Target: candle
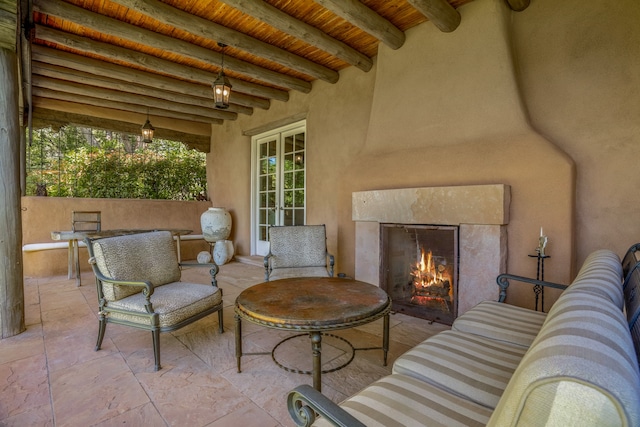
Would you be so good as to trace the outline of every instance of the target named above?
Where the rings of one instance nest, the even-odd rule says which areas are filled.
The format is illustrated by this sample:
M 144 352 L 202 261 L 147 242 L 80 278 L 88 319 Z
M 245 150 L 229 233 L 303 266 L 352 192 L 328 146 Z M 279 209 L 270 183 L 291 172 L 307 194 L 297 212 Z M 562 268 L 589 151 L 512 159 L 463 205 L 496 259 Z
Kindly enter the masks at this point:
M 543 227 L 541 227 L 540 230 L 540 237 L 544 236 L 543 235 Z

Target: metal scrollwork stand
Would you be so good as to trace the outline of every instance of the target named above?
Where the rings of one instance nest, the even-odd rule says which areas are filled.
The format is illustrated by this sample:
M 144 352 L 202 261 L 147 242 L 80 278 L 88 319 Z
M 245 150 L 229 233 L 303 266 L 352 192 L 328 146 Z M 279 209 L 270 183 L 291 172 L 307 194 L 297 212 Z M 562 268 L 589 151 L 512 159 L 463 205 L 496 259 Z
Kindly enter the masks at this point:
M 536 248 L 536 254 L 531 254 L 527 256 L 537 258 L 537 265 L 536 280 L 544 281 L 544 260 L 551 257 L 542 253 Z M 533 289 L 535 296 L 535 310 L 538 311 L 538 304 L 539 298 L 541 303 L 540 310 L 544 313 L 544 290 L 543 286 L 539 285 L 534 285 Z

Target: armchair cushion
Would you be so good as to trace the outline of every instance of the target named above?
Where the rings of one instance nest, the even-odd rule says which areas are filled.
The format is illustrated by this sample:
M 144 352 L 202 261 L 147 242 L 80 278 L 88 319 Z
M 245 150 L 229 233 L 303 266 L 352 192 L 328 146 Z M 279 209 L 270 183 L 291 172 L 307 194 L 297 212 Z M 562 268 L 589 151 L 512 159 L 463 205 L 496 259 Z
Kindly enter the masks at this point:
M 222 302 L 222 295 L 218 288 L 206 284 L 184 283 L 176 283 L 175 286 L 162 286 L 155 288 L 152 299 L 154 312 L 159 315 L 159 326 L 162 328 L 176 325 Z M 121 309 L 135 312 L 146 313 L 145 306 L 145 296 L 139 291 L 138 293 L 110 303 L 109 307 L 113 309 Z M 129 314 L 116 311 L 112 311 L 109 316 L 113 319 L 125 320 L 136 323 L 149 325 L 149 318 Z
M 323 267 L 311 267 L 289 268 L 275 269 L 270 272 L 269 279 L 272 280 L 299 277 L 331 277 L 326 267 L 322 266 Z
M 270 261 L 272 269 L 297 267 L 326 267 L 327 263 L 327 256 L 325 230 L 324 225 L 306 225 L 304 226 L 294 226 L 272 227 L 269 229 L 270 237 L 270 252 L 271 256 Z
M 148 281 L 155 287 L 180 280 L 181 275 L 173 239 L 169 231 L 162 231 L 119 236 L 115 238 L 98 239 L 93 242 L 93 248 L 96 265 L 105 276 L 111 279 L 130 281 Z M 108 301 L 115 301 L 140 292 L 140 287 L 103 283 L 104 298 Z M 150 252 L 154 256 L 147 256 Z

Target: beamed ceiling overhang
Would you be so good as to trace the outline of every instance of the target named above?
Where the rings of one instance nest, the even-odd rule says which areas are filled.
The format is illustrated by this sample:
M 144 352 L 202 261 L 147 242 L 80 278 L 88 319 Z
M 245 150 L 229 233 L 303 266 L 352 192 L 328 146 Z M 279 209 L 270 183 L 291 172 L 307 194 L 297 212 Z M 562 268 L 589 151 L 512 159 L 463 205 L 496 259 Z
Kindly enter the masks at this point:
M 371 68 L 380 42 L 393 49 L 402 49 L 406 30 L 429 20 L 441 31 L 450 32 L 463 24 L 457 8 L 473 0 L 75 0 L 0 0 L 0 47 L 20 50 L 23 61 L 24 115 L 33 127 L 58 126 L 70 123 L 137 134 L 148 113 L 156 129 L 156 137 L 180 140 L 199 150 L 209 152 L 210 126 L 237 119 L 239 114 L 251 115 L 255 109 L 269 109 L 272 101 L 288 102 L 290 90 L 309 94 L 314 80 L 337 83 L 341 69 L 353 66 L 366 74 Z M 211 86 L 221 68 L 224 54 L 224 72 L 233 84 L 230 108 L 222 110 L 214 108 Z M 520 11 L 528 6 L 530 0 L 504 0 L 513 10 Z

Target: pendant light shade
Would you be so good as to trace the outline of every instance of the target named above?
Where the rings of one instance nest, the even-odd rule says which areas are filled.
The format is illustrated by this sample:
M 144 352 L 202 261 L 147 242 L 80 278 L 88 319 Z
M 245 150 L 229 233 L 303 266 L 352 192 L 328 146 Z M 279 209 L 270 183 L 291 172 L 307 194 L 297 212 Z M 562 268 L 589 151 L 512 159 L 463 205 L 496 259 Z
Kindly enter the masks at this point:
M 217 77 L 212 86 L 215 105 L 216 108 L 225 109 L 229 107 L 229 100 L 232 86 L 224 72 L 224 49 L 227 45 L 220 43 L 217 44 L 222 48 L 222 60 L 221 69 Z
M 213 93 L 215 105 L 216 108 L 225 109 L 229 107 L 229 99 L 231 91 L 232 86 L 228 79 L 222 70 L 221 70 L 213 84 Z
M 155 129 L 151 124 L 149 119 L 149 115 L 147 113 L 147 118 L 145 123 L 144 124 L 141 128 L 143 141 L 145 143 L 152 143 L 152 141 Z

